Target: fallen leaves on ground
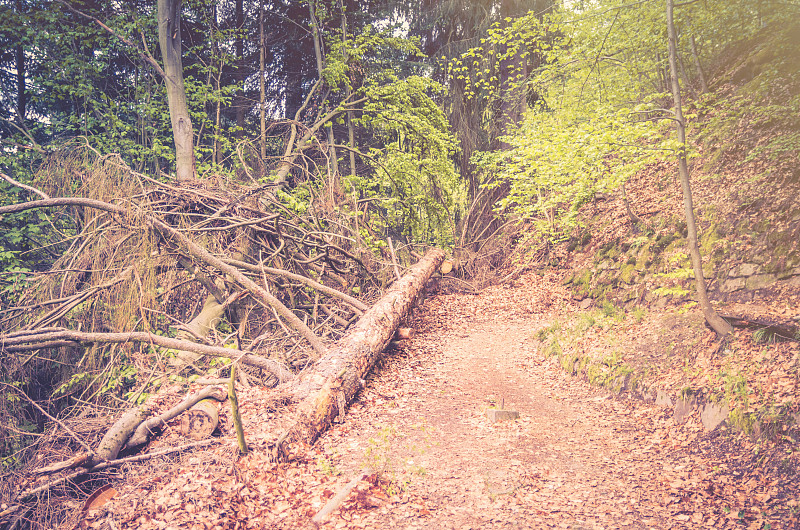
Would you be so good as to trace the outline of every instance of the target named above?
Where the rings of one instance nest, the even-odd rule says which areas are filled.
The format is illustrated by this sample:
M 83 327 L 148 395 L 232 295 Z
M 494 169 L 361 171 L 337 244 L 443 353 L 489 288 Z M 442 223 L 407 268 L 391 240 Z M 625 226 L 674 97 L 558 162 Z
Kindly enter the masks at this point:
M 490 287 L 479 295 L 450 294 L 430 298 L 411 320 L 416 336 L 388 353 L 342 421 L 336 424 L 313 446 L 287 463 L 271 462 L 270 447 L 291 415 L 291 410 L 274 406 L 274 389 L 244 388 L 239 395 L 246 436 L 253 452 L 238 457 L 228 409 L 221 409 L 222 442 L 217 446 L 170 459 L 126 466 L 115 486 L 119 494 L 82 521 L 83 528 L 98 527 L 110 518 L 116 528 L 169 529 L 311 528 L 311 518 L 355 476 L 369 474 L 321 526 L 327 528 L 798 528 L 797 444 L 786 440 L 756 441 L 727 429 L 705 433 L 696 412 L 682 425 L 673 420 L 672 411 L 638 400 L 613 396 L 563 372 L 554 359 L 544 359 L 534 332 L 577 309 L 555 275 L 527 275 L 512 284 Z M 790 360 L 793 349 L 780 347 L 754 371 L 758 378 L 779 397 L 796 390 L 796 373 Z M 602 331 L 584 340 L 581 347 L 590 348 L 608 338 L 605 333 L 642 337 L 649 323 Z M 491 424 L 485 410 L 502 407 L 520 412 L 520 420 Z M 703 329 L 691 351 L 713 347 Z M 154 446 L 177 444 L 177 433 L 169 431 Z M 676 377 L 670 363 L 651 377 Z M 706 377 L 720 366 L 712 357 L 702 371 Z

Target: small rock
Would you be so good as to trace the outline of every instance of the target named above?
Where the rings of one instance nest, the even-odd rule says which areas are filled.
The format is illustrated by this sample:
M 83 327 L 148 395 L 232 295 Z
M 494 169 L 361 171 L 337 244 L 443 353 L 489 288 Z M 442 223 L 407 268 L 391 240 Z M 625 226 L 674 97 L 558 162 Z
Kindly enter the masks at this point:
M 591 298 L 585 298 L 585 299 L 581 301 L 579 305 L 580 309 L 585 310 L 589 308 L 592 304 L 593 302 Z
M 777 281 L 777 276 L 773 274 L 759 274 L 747 278 L 746 283 L 746 288 L 753 290 L 763 288 L 773 284 Z
M 673 417 L 676 423 L 685 423 L 691 415 L 696 405 L 696 397 L 694 396 L 683 397 L 678 399 L 673 413 Z
M 726 420 L 730 411 L 727 405 L 721 405 L 714 403 L 708 403 L 701 413 L 701 420 L 706 431 L 709 432 L 715 429 Z
M 673 403 L 670 397 L 666 392 L 662 390 L 658 390 L 656 396 L 655 403 L 657 406 L 672 407 Z
M 759 270 L 760 267 L 756 264 L 752 263 L 745 263 L 740 265 L 737 272 L 736 276 L 750 276 L 756 274 Z
M 745 278 L 730 278 L 722 283 L 720 290 L 723 292 L 731 292 L 739 290 L 744 289 L 745 285 Z
M 493 423 L 501 421 L 514 420 L 519 418 L 519 412 L 513 410 L 491 409 L 487 409 L 487 415 L 488 419 Z

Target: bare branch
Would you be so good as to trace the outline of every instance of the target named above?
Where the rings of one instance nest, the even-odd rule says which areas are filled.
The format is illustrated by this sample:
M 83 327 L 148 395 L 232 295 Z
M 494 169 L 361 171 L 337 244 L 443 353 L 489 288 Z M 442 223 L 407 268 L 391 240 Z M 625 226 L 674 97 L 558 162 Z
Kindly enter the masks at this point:
M 257 301 L 263 305 L 272 307 L 288 322 L 290 326 L 308 341 L 316 352 L 321 355 L 328 350 L 312 330 L 279 300 L 265 289 L 244 275 L 242 272 L 213 255 L 205 248 L 192 241 L 185 235 L 153 215 L 145 213 L 144 217 L 152 227 L 166 239 L 172 242 L 192 256 L 230 276 L 242 287 L 251 293 Z M 114 213 L 125 214 L 126 210 L 120 206 L 102 201 L 77 197 L 72 198 L 66 197 L 20 203 L 0 207 L 0 215 L 44 207 L 69 206 L 86 206 Z
M 84 448 L 88 453 L 90 457 L 94 457 L 94 452 L 92 448 L 70 428 L 62 422 L 48 413 L 35 401 L 31 398 L 21 389 L 7 383 L 0 381 L 1 384 L 19 394 L 44 415 L 61 427 L 64 431 Z
M 94 333 L 75 331 L 62 328 L 51 328 L 46 332 L 31 331 L 29 335 L 22 331 L 7 335 L 0 335 L 0 347 L 10 352 L 19 351 L 26 351 L 50 347 L 63 346 L 65 341 L 70 341 L 74 344 L 81 343 L 122 343 L 133 342 L 153 344 L 169 349 L 190 351 L 210 356 L 234 359 L 241 359 L 242 363 L 263 369 L 276 376 L 281 383 L 292 380 L 294 376 L 281 363 L 241 350 L 201 344 L 190 341 L 165 337 L 147 332 L 109 333 Z
M 370 308 L 361 301 L 342 292 L 324 285 L 308 277 L 281 269 L 252 264 L 232 259 L 224 259 L 223 261 L 236 267 L 254 272 L 261 272 L 262 270 L 268 274 L 285 277 L 292 280 L 297 281 L 327 295 L 340 299 L 358 310 L 362 312 L 366 311 Z
M 49 199 L 50 198 L 47 194 L 42 191 L 32 187 L 19 182 L 15 180 L 6 174 L 0 171 L 0 178 L 8 182 L 14 186 L 21 188 L 45 199 Z
M 140 58 L 153 67 L 160 76 L 166 81 L 167 77 L 164 71 L 155 59 L 149 53 L 149 51 L 143 51 L 134 43 L 126 37 L 111 28 L 94 16 L 87 14 L 75 8 L 70 4 L 64 0 L 55 0 L 59 3 L 63 5 L 69 10 L 78 15 L 93 21 L 104 30 L 135 50 L 139 54 Z

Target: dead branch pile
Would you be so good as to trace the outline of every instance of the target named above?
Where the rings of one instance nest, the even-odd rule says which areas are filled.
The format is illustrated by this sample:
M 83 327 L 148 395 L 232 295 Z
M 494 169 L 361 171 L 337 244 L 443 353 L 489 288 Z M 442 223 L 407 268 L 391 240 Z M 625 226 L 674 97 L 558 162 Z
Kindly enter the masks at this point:
M 268 385 L 291 379 L 293 371 L 303 368 L 322 355 L 369 306 L 360 299 L 375 299 L 392 276 L 392 264 L 379 261 L 364 246 L 356 219 L 328 207 L 314 197 L 314 188 L 297 182 L 294 189 L 306 188 L 308 202 L 294 200 L 268 183 L 251 182 L 247 185 L 219 176 L 176 187 L 130 170 L 117 155 L 101 157 L 87 148 L 73 148 L 47 158 L 38 173 L 39 200 L 0 207 L 0 216 L 35 211 L 47 226 L 39 245 L 53 260 L 36 271 L 22 271 L 24 289 L 0 310 L 0 374 L 3 381 L 20 381 L 30 396 L 50 410 L 63 410 L 65 406 L 93 402 L 124 408 L 153 392 L 170 377 L 185 376 L 189 370 L 211 377 L 223 376 L 219 356 L 250 366 L 249 373 Z M 1 405 L 0 442 L 5 455 L 22 446 L 30 417 L 42 425 L 46 418 L 22 400 Z

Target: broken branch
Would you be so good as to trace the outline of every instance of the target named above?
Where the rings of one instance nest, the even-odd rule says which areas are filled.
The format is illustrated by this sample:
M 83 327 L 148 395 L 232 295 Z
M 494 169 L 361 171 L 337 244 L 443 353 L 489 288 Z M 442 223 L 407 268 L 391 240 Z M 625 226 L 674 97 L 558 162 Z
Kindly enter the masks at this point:
M 64 345 L 64 341 L 72 341 L 72 343 L 116 343 L 137 342 L 157 345 L 169 349 L 190 351 L 210 356 L 234 359 L 241 359 L 242 363 L 262 369 L 276 376 L 280 383 L 292 380 L 294 376 L 281 363 L 241 350 L 201 344 L 189 341 L 166 337 L 147 332 L 109 333 L 96 333 L 82 332 L 59 328 L 50 328 L 49 332 L 43 333 L 31 332 L 29 336 L 21 332 L 17 332 L 12 335 L 0 335 L 0 346 L 7 351 L 27 351 Z

